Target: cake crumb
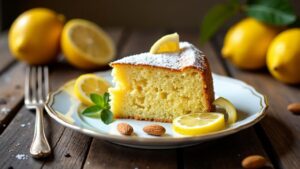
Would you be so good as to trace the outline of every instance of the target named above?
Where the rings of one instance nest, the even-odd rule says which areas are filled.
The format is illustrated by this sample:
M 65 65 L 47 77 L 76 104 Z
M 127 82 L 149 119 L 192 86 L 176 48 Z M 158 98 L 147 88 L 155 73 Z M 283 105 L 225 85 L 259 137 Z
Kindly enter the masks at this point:
M 28 159 L 28 155 L 24 154 L 17 154 L 15 157 L 19 160 L 27 160 Z
M 4 107 L 2 108 L 1 108 L 0 112 L 4 114 L 8 114 L 6 113 L 10 112 L 11 109 Z
M 24 123 L 20 124 L 20 127 L 25 127 L 31 125 L 31 123 L 29 121 L 28 123 Z

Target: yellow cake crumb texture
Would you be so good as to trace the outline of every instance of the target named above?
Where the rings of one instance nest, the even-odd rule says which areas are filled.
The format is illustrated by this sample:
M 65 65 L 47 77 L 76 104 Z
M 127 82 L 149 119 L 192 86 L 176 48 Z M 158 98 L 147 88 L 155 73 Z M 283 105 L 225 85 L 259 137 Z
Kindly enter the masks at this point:
M 117 118 L 132 118 L 148 120 L 162 121 L 171 122 L 175 117 L 186 114 L 207 111 L 208 107 L 206 104 L 206 100 L 203 96 L 203 80 L 200 73 L 197 70 L 190 68 L 182 72 L 176 71 L 170 71 L 166 69 L 150 67 L 129 65 L 115 65 L 112 74 L 115 80 L 116 84 L 115 88 L 110 88 L 109 91 L 112 99 L 111 104 L 112 111 Z

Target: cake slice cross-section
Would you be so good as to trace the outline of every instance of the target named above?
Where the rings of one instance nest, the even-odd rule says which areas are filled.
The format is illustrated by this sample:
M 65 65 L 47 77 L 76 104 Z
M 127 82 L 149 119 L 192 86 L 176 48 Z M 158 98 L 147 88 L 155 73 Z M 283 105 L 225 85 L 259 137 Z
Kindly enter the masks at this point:
M 180 42 L 180 52 L 155 54 L 148 53 L 143 53 L 126 57 L 109 64 L 113 67 L 112 74 L 115 84 L 109 91 L 111 98 L 111 110 L 116 118 L 130 118 L 140 120 L 146 120 L 162 122 L 172 122 L 173 119 L 184 114 L 206 112 L 212 111 L 213 107 L 212 103 L 214 99 L 212 77 L 209 65 L 207 59 L 201 51 L 191 44 L 187 42 Z

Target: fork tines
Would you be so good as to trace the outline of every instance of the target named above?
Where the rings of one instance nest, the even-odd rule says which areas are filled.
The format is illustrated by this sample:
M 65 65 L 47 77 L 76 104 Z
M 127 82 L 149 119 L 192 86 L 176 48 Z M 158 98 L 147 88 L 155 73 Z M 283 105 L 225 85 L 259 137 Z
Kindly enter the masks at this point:
M 26 68 L 25 87 L 25 104 L 40 104 L 44 103 L 49 91 L 49 79 L 48 67 L 44 66 L 39 66 L 37 67 L 28 67 Z

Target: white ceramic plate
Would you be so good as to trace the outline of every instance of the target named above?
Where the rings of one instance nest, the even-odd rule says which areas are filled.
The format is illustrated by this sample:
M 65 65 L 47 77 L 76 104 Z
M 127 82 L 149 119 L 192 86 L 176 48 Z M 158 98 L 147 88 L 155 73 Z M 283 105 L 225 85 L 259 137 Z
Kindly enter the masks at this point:
M 79 111 L 80 103 L 72 94 L 73 81 L 66 84 L 56 91 L 49 94 L 45 107 L 49 115 L 59 123 L 67 127 L 88 135 L 115 143 L 133 147 L 154 149 L 175 148 L 189 146 L 213 139 L 220 138 L 224 136 L 232 134 L 247 128 L 253 125 L 259 121 L 264 117 L 267 106 L 266 98 L 252 87 L 239 80 L 234 79 L 214 74 L 213 75 L 215 95 L 227 98 L 235 105 L 239 112 L 238 117 L 239 117 L 237 122 L 223 130 L 216 132 L 200 136 L 182 136 L 172 131 L 172 123 L 158 123 L 166 128 L 166 134 L 161 137 L 150 136 L 144 133 L 142 129 L 145 125 L 152 124 L 157 122 L 131 120 L 133 119 L 116 119 L 113 123 L 106 125 L 99 120 L 86 117 L 81 115 Z M 116 125 L 120 122 L 126 122 L 133 126 L 134 130 L 134 136 L 121 136 L 116 129 Z M 112 83 L 111 71 L 95 73 L 103 77 Z

